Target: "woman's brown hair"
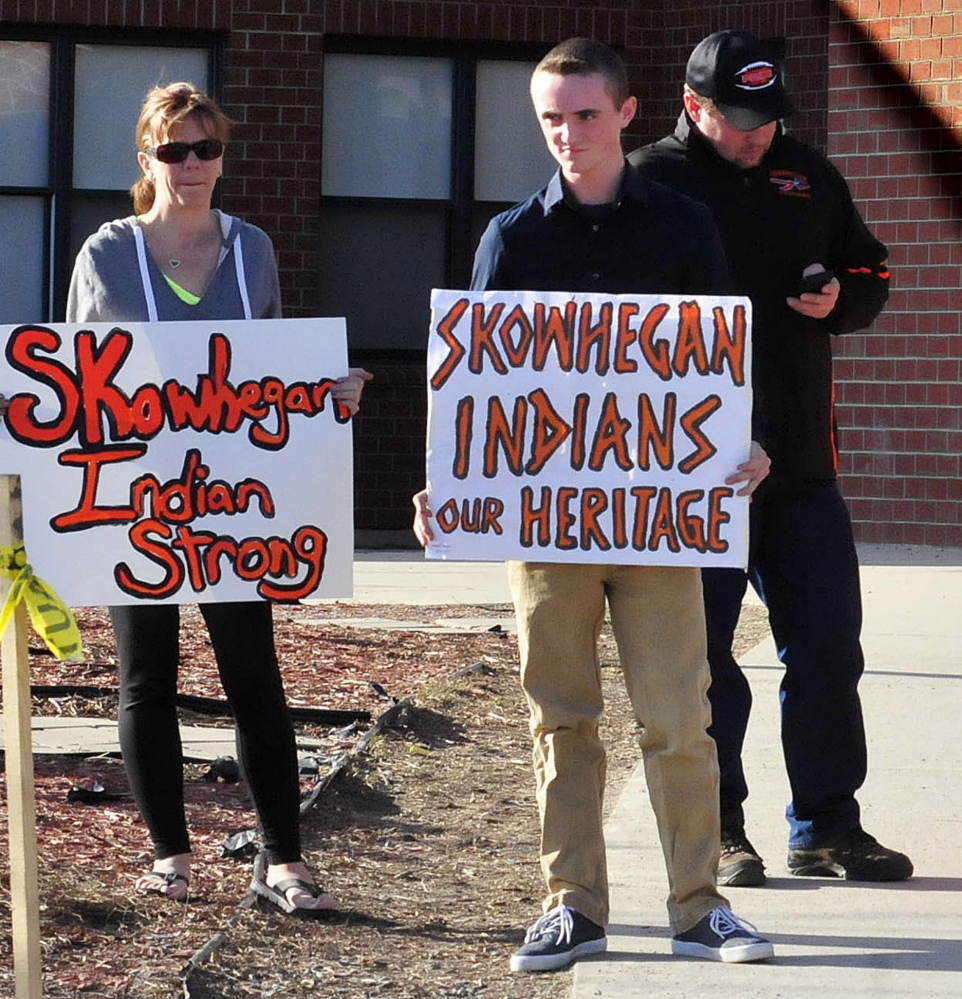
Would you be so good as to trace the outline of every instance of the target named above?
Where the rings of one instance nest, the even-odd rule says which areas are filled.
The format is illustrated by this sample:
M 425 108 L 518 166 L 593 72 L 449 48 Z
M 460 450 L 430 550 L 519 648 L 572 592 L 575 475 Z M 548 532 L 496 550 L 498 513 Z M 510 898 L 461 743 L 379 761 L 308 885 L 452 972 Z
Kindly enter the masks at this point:
M 136 138 L 137 149 L 144 153 L 150 147 L 167 140 L 178 125 L 188 118 L 195 119 L 210 136 L 226 141 L 230 134 L 231 121 L 213 100 L 189 82 L 175 82 L 163 87 L 155 87 L 147 94 L 137 123 Z M 133 200 L 135 214 L 141 215 L 149 211 L 153 204 L 155 196 L 154 184 L 142 173 L 130 190 Z

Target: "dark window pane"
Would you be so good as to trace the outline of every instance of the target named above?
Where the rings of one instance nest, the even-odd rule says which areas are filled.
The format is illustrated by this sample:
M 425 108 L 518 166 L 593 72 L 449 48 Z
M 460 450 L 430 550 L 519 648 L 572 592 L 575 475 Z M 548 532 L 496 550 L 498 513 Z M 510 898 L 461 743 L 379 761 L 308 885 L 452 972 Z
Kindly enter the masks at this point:
M 40 322 L 45 319 L 46 309 L 43 297 L 44 247 L 43 237 L 45 209 L 44 198 L 23 196 L 0 196 L 0 232 L 7 234 L 7 238 L 0 241 L 0 273 L 3 277 L 0 287 L 0 324 L 14 324 Z M 11 238 L 11 234 L 17 234 L 17 238 Z
M 430 289 L 445 286 L 445 209 L 408 209 L 326 206 L 320 213 L 319 315 L 346 317 L 349 344 L 352 349 L 425 349 L 430 319 Z
M 133 214 L 132 199 L 128 193 L 115 192 L 79 193 L 75 192 L 72 201 L 71 228 L 70 244 L 68 253 L 71 265 L 86 238 L 93 233 L 105 222 L 118 218 L 123 218 Z

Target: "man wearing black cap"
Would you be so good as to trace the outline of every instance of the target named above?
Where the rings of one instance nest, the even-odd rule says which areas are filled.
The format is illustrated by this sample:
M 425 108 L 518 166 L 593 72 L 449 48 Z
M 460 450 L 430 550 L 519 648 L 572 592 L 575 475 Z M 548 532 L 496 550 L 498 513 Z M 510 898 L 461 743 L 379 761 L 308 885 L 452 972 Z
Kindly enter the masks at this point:
M 721 31 L 706 38 L 693 50 L 687 66 L 683 112 L 673 135 L 628 156 L 644 174 L 710 206 L 722 236 L 737 291 L 753 301 L 753 379 L 756 434 L 772 459 L 771 474 L 753 496 L 749 570 L 710 569 L 703 572 L 711 674 L 712 733 L 719 748 L 722 854 L 718 883 L 732 887 L 764 884 L 764 864 L 745 834 L 743 804 L 748 792 L 740 756 L 751 705 L 750 687 L 730 651 L 742 601 L 749 580 L 764 601 L 785 673 L 781 686 L 782 742 L 793 799 L 785 812 L 790 825 L 788 867 L 793 874 L 879 881 L 906 879 L 914 872 L 909 857 L 886 848 L 862 830 L 856 792 L 866 778 L 866 742 L 857 687 L 863 668 L 858 566 L 849 516 L 837 486 L 831 336 L 866 328 L 878 315 L 888 295 L 887 248 L 872 236 L 856 210 L 844 179 L 819 152 L 787 135 L 780 120 L 796 110 L 785 91 L 777 58 L 762 41 L 745 31 Z

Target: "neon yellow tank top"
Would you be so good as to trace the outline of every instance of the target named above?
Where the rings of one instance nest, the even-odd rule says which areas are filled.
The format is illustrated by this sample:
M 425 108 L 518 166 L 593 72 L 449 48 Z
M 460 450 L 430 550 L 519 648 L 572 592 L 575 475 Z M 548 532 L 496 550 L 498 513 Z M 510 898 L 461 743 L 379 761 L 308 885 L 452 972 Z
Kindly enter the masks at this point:
M 188 305 L 196 305 L 201 301 L 201 297 L 190 292 L 179 285 L 166 275 L 163 275 L 168 284 L 177 296 Z

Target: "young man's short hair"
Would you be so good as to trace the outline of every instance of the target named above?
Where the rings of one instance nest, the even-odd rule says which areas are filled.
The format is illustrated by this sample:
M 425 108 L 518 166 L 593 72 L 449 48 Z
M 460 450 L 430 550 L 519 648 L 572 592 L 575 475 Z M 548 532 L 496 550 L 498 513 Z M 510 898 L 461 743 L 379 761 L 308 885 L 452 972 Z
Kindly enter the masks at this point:
M 606 79 L 606 89 L 612 98 L 616 108 L 621 108 L 630 95 L 626 68 L 620 56 L 608 46 L 595 40 L 584 38 L 570 38 L 558 44 L 547 53 L 537 65 L 534 72 L 547 72 L 562 75 L 579 75 L 600 74 Z

